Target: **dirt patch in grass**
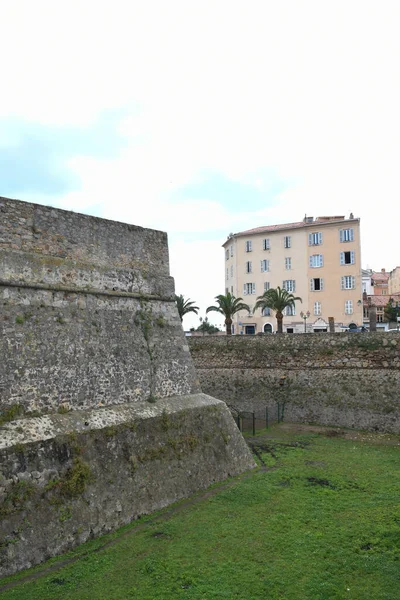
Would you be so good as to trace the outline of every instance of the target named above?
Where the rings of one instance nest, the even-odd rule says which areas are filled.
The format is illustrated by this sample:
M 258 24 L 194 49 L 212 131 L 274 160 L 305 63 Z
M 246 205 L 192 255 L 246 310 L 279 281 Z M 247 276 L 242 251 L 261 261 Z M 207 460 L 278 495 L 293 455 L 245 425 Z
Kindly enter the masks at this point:
M 274 439 L 305 434 L 315 434 L 330 438 L 338 438 L 361 442 L 365 442 L 377 445 L 388 445 L 393 446 L 400 445 L 400 434 L 390 434 L 375 432 L 362 431 L 337 427 L 304 424 L 290 423 L 280 423 L 279 426 L 273 426 L 269 429 L 263 431 L 261 436 L 254 438 L 245 436 L 249 443 L 253 439 Z

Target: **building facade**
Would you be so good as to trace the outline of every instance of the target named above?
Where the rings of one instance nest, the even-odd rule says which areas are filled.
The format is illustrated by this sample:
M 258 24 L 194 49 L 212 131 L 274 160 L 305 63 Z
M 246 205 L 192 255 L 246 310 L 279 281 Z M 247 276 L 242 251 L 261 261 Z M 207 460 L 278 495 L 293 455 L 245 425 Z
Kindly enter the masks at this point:
M 396 267 L 390 272 L 389 277 L 389 295 L 399 294 L 400 292 L 400 267 Z
M 389 275 L 383 267 L 380 272 L 373 272 L 371 276 L 371 285 L 373 289 L 372 294 L 375 295 L 380 295 L 385 296 L 389 295 Z
M 252 309 L 251 313 L 241 312 L 234 316 L 233 334 L 272 333 L 276 331 L 276 317 L 268 308 L 262 315 L 261 310 L 253 311 L 257 298 L 270 288 L 280 287 L 302 298 L 302 303 L 297 302 L 293 310 L 287 310 L 283 322 L 284 333 L 328 331 L 329 316 L 334 319 L 335 329 L 339 331 L 353 322 L 361 326 L 363 317 L 360 242 L 360 220 L 351 216 L 348 220 L 341 216 L 311 218 L 306 216 L 301 222 L 261 227 L 229 235 L 223 246 L 225 253 L 225 291 L 242 298 Z M 299 313 L 310 314 L 306 321 Z

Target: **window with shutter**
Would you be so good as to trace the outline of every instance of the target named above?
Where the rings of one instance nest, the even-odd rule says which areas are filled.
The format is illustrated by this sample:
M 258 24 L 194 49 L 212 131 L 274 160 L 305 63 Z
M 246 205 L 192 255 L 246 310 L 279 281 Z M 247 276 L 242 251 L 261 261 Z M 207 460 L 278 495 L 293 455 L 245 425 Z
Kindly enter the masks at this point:
M 261 272 L 268 272 L 270 270 L 269 267 L 269 260 L 263 259 L 265 260 L 261 260 Z
M 321 245 L 322 243 L 322 234 L 321 232 L 317 232 L 315 233 L 310 233 L 308 237 L 309 241 L 309 245 Z
M 354 231 L 353 227 L 348 229 L 343 229 L 339 230 L 340 242 L 349 242 L 354 241 Z
M 270 250 L 270 239 L 266 238 L 267 239 L 263 239 L 263 250 Z

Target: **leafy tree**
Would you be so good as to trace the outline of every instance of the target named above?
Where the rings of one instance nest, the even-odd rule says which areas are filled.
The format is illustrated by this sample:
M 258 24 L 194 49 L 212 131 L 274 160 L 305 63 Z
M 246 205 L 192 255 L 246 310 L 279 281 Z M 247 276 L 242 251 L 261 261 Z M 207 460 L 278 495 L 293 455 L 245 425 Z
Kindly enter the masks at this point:
M 178 310 L 179 316 L 182 323 L 183 319 L 183 316 L 190 312 L 194 312 L 197 316 L 199 308 L 200 307 L 194 306 L 195 302 L 189 299 L 185 299 L 183 295 L 175 295 L 175 300 Z
M 391 322 L 397 322 L 397 316 L 400 316 L 400 302 L 396 301 L 395 301 L 391 298 L 390 297 L 384 309 L 384 313 L 386 321 Z
M 210 306 L 206 309 L 206 313 L 213 311 L 218 312 L 225 317 L 226 335 L 232 335 L 232 318 L 238 311 L 245 310 L 250 313 L 250 307 L 244 303 L 242 298 L 236 298 L 229 292 L 225 295 L 219 295 L 214 298 L 217 302 L 218 306 Z
M 200 320 L 201 324 L 197 327 L 196 331 L 199 331 L 203 333 L 203 336 L 206 332 L 208 334 L 212 334 L 216 333 L 220 331 L 220 329 L 209 322 L 207 317 L 204 318 L 204 321 L 200 316 Z
M 275 290 L 272 288 L 266 291 L 263 295 L 258 297 L 255 305 L 254 310 L 261 308 L 263 311 L 265 308 L 269 308 L 276 312 L 277 326 L 277 333 L 283 333 L 283 311 L 288 307 L 293 308 L 296 301 L 302 302 L 301 297 L 296 297 L 292 294 L 278 286 Z

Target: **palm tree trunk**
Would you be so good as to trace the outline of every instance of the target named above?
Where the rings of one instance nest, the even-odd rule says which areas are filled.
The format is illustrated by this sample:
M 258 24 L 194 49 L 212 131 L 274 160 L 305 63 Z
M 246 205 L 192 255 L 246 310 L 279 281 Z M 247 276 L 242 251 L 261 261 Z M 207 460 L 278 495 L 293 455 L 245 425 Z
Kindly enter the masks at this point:
M 281 312 L 277 312 L 276 314 L 277 324 L 277 332 L 278 334 L 282 334 L 283 332 L 283 315 Z
M 232 335 L 232 319 L 228 319 L 228 317 L 225 321 L 226 329 L 226 334 L 228 335 Z

